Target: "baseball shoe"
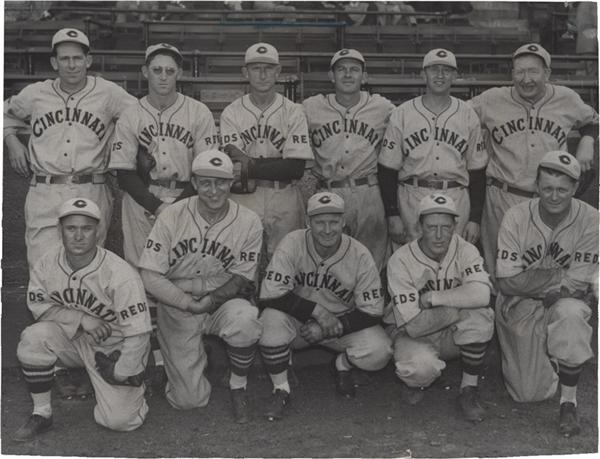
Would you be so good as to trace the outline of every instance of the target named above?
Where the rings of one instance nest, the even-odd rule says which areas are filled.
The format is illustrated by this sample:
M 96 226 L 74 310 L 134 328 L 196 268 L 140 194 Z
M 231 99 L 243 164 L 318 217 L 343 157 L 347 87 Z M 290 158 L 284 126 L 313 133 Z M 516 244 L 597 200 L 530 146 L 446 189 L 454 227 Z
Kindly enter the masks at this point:
M 13 440 L 22 442 L 34 439 L 37 435 L 49 430 L 52 426 L 53 420 L 52 416 L 46 418 L 37 414 L 32 414 L 26 423 L 17 430 L 13 436 Z
M 559 428 L 561 435 L 568 438 L 579 434 L 581 430 L 576 411 L 576 407 L 573 403 L 569 402 L 565 402 L 560 404 L 560 413 Z
M 245 389 L 241 388 L 239 389 L 231 389 L 230 391 L 233 408 L 235 422 L 239 424 L 244 424 L 249 421 L 248 408 L 248 403 Z
M 465 386 L 461 391 L 457 399 L 463 417 L 467 420 L 473 422 L 479 422 L 483 421 L 485 414 L 485 410 L 481 404 L 478 393 L 478 388 L 475 386 Z
M 416 405 L 424 399 L 426 387 L 411 387 L 402 382 L 401 398 L 407 403 L 412 406 Z
M 353 371 L 343 371 L 335 370 L 335 385 L 337 393 L 347 398 L 354 398 L 356 395 L 356 391 L 354 382 Z
M 265 415 L 269 421 L 280 420 L 283 416 L 284 410 L 286 406 L 290 404 L 290 394 L 282 389 L 277 389 L 272 395 L 268 403 L 268 406 Z
M 159 365 L 151 368 L 152 369 L 147 369 L 146 376 L 144 382 L 146 388 L 145 391 L 145 396 L 152 397 L 157 394 L 164 394 L 168 378 L 167 377 L 164 365 Z
M 95 395 L 93 387 L 87 371 L 83 371 L 79 378 L 79 383 L 77 386 L 75 393 L 76 396 L 81 399 L 85 399 L 89 397 L 93 397 Z
M 78 385 L 74 379 L 70 371 L 66 368 L 63 368 L 56 371 L 55 374 L 54 386 L 55 386 L 57 394 L 60 398 L 69 400 L 78 395 L 77 393 Z

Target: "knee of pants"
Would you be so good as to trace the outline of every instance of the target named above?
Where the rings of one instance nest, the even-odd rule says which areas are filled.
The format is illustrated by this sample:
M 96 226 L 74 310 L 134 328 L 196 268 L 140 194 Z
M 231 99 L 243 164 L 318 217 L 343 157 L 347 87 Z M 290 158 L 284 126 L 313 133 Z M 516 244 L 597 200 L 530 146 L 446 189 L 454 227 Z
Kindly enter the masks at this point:
M 460 321 L 454 325 L 455 329 L 453 336 L 454 342 L 458 345 L 462 345 L 476 343 L 484 343 L 490 341 L 493 335 L 494 329 L 494 312 L 492 308 L 487 307 L 472 309 L 460 309 Z
M 567 320 L 576 322 L 582 320 L 586 322 L 589 320 L 591 314 L 591 310 L 584 302 L 574 298 L 560 298 L 552 307 L 550 317 L 550 322 Z
M 246 300 L 242 299 L 233 299 L 222 305 L 226 307 L 225 322 L 219 335 L 227 343 L 233 346 L 242 347 L 252 345 L 258 341 L 262 333 L 262 325 L 258 319 L 258 309 Z
M 363 331 L 369 334 L 357 347 L 353 346 L 349 347 L 346 351 L 350 362 L 357 367 L 363 370 L 370 371 L 376 371 L 382 369 L 389 361 L 392 355 L 392 344 L 390 339 L 380 327 L 373 327 L 375 330 L 371 332 L 370 328 Z
M 395 360 L 396 374 L 408 387 L 426 387 L 433 383 L 441 374 L 442 371 L 446 366 L 445 362 L 439 359 L 437 352 L 430 346 L 425 345 L 413 349 L 409 352 L 395 352 Z
M 295 329 L 291 324 L 291 320 L 287 314 L 281 311 L 274 309 L 268 308 L 263 310 L 259 319 L 262 325 L 262 335 L 259 341 L 259 346 L 275 347 L 290 343 L 295 339 L 296 335 Z
M 110 416 L 101 414 L 101 413 L 97 406 L 94 411 L 94 417 L 97 423 L 111 430 L 125 432 L 134 430 L 140 427 L 143 423 L 146 417 L 148 410 L 148 406 L 145 399 L 140 409 L 134 411 L 114 410 L 110 413 Z
M 56 357 L 48 347 L 47 343 L 62 333 L 61 329 L 56 323 L 48 321 L 42 321 L 33 324 L 25 329 L 21 334 L 17 349 L 17 358 L 21 363 L 35 365 L 49 365 L 56 361 Z

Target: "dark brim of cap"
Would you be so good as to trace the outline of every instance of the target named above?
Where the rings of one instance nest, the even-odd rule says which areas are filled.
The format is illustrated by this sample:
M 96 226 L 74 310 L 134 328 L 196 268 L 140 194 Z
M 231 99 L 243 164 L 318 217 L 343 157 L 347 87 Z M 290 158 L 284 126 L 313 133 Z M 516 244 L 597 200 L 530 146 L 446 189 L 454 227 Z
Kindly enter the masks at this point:
M 206 177 L 217 178 L 232 179 L 234 178 L 233 174 L 227 173 L 226 171 L 222 171 L 213 169 L 198 169 L 192 172 L 194 175 L 200 177 Z

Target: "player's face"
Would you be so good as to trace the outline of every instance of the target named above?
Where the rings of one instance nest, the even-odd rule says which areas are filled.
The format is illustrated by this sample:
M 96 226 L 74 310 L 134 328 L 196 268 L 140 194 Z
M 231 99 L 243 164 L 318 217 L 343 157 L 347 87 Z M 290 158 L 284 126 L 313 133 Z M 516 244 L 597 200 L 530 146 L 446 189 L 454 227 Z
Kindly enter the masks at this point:
M 98 222 L 96 219 L 82 215 L 70 215 L 63 218 L 59 224 L 59 228 L 61 235 L 63 244 L 67 254 L 74 256 L 84 256 L 94 251 L 96 247 L 98 239 Z
M 329 214 L 321 214 L 309 217 L 309 225 L 315 246 L 327 249 L 334 248 L 338 246 L 341 240 L 342 235 L 345 222 L 343 214 L 327 213 Z
M 457 76 L 457 71 L 453 68 L 449 66 L 441 64 L 436 64 L 425 67 L 422 74 L 426 84 L 428 92 L 437 95 L 449 94 L 451 87 Z
M 261 93 L 265 93 L 271 91 L 275 86 L 276 82 L 281 70 L 281 65 L 263 63 L 251 63 L 242 68 L 243 76 L 247 79 L 252 90 Z
M 199 197 L 200 205 L 201 207 L 213 212 L 221 209 L 225 206 L 230 194 L 230 189 L 233 181 L 230 179 L 200 176 L 194 176 L 192 181 Z
M 149 93 L 164 96 L 176 93 L 176 85 L 177 79 L 181 76 L 182 70 L 177 64 L 174 58 L 168 55 L 161 54 L 157 54 L 148 64 L 141 69 L 148 82 Z
M 561 174 L 556 176 L 546 172 L 540 171 L 537 181 L 537 190 L 540 201 L 540 205 L 544 211 L 552 215 L 559 215 L 568 212 L 573 197 L 577 189 L 577 182 L 572 180 L 568 176 Z
M 513 64 L 512 78 L 515 89 L 519 95 L 523 98 L 534 102 L 540 99 L 543 95 L 545 91 L 545 86 L 549 79 L 550 74 L 550 70 L 545 67 L 541 58 L 533 55 L 524 55 L 516 58 Z
M 427 215 L 422 218 L 421 225 L 422 235 L 420 241 L 420 246 L 424 253 L 432 259 L 440 261 L 444 257 L 448 250 L 449 245 L 456 226 L 455 217 L 451 215 L 442 213 L 436 213 Z
M 56 56 L 51 56 L 51 64 L 54 70 L 57 71 L 61 82 L 61 85 L 66 88 L 77 88 L 83 84 L 86 78 L 87 70 L 91 65 L 92 59 L 90 55 L 85 53 L 81 45 L 67 42 L 56 45 Z
M 363 69 L 361 62 L 354 59 L 344 58 L 337 61 L 334 67 L 329 74 L 330 78 L 334 84 L 337 93 L 348 94 L 354 94 L 360 91 L 361 85 L 365 83 L 367 78 L 367 74 Z

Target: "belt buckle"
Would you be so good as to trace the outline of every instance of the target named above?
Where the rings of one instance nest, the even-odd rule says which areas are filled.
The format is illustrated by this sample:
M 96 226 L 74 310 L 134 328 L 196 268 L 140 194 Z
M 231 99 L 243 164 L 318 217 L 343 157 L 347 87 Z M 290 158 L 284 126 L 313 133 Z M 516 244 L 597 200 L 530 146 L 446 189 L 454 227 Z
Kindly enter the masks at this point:
M 65 183 L 68 184 L 78 184 L 80 183 L 79 176 L 71 175 L 65 177 Z

